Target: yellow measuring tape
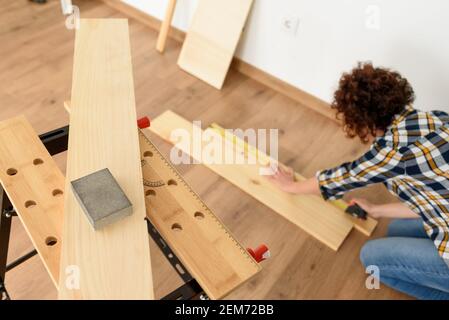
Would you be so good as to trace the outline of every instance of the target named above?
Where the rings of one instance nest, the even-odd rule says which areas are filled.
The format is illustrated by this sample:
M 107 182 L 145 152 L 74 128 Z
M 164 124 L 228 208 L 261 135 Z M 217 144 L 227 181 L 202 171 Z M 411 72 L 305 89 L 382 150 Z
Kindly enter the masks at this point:
M 246 158 L 250 154 L 255 157 L 261 165 L 267 166 L 276 160 L 270 158 L 269 156 L 259 150 L 254 146 L 250 145 L 245 141 L 239 137 L 233 134 L 226 134 L 226 130 L 216 123 L 211 123 L 210 128 L 232 143 L 235 146 L 237 146 L 242 149 Z M 344 200 L 338 200 L 334 201 L 330 201 L 331 204 L 340 209 L 344 211 L 347 209 L 348 205 Z M 305 178 L 295 172 L 295 178 L 300 181 L 306 180 Z M 278 165 L 285 167 L 283 164 L 278 163 Z

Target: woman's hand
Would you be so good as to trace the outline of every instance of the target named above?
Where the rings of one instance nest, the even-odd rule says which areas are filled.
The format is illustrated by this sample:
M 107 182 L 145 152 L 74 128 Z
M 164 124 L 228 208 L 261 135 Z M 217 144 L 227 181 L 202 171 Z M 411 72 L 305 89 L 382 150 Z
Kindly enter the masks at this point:
M 368 213 L 369 216 L 376 219 L 380 218 L 383 215 L 375 208 L 378 207 L 374 204 L 373 204 L 367 200 L 359 198 L 355 198 L 350 201 L 351 206 L 352 204 L 356 204 L 358 205 L 364 210 Z
M 293 169 L 288 167 L 289 168 L 284 168 L 280 166 L 278 166 L 276 171 L 274 175 L 267 176 L 268 180 L 270 181 L 276 186 L 283 191 L 291 193 L 296 193 L 296 190 L 297 184 L 295 180 L 294 173 Z
M 421 217 L 412 210 L 404 203 L 399 202 L 386 204 L 377 205 L 373 204 L 366 200 L 358 198 L 354 198 L 356 199 L 352 199 L 351 203 L 355 203 L 359 205 L 363 209 L 373 218 L 377 219 L 382 218 L 409 219 L 416 219 Z

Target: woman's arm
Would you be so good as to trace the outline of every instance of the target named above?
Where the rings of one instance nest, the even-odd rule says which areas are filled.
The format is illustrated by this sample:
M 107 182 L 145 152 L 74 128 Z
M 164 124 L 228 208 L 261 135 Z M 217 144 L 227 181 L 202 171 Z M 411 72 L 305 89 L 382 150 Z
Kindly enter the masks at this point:
M 300 182 L 295 181 L 294 177 L 294 173 L 292 169 L 279 167 L 277 172 L 272 176 L 268 176 L 268 179 L 279 188 L 284 191 L 295 194 L 299 194 L 320 195 L 321 193 L 318 181 L 316 178 L 310 178 Z M 373 204 L 366 200 L 358 198 L 352 200 L 352 202 L 357 204 L 361 207 L 372 217 L 377 219 L 382 217 L 385 218 L 410 219 L 419 218 L 419 215 L 412 211 L 408 206 L 403 203 L 394 203 L 378 205 Z
M 355 161 L 344 163 L 334 168 L 317 172 L 316 177 L 305 181 L 299 182 L 294 181 L 294 176 L 291 168 L 283 168 L 280 165 L 278 172 L 269 178 L 271 181 L 281 189 L 287 192 L 299 194 L 312 194 L 321 195 L 326 200 L 335 200 L 341 198 L 346 192 L 372 184 L 384 182 L 398 175 L 404 174 L 404 171 L 401 154 L 387 141 L 383 139 L 379 139 L 374 142 L 369 151 Z

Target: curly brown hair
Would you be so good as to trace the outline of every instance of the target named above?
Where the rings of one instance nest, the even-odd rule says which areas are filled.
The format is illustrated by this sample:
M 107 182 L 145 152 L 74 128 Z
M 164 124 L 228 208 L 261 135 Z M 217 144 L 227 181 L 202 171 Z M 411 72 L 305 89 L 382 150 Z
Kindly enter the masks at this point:
M 358 66 L 349 73 L 344 73 L 339 82 L 339 87 L 335 93 L 331 107 L 337 111 L 337 120 L 343 116 L 344 130 L 349 137 L 359 136 L 363 142 L 367 142 L 369 135 L 375 136 L 377 130 L 385 130 L 392 123 L 394 116 L 402 112 L 406 106 L 414 102 L 415 96 L 413 89 L 407 79 L 403 78 L 399 73 L 388 69 L 375 67 L 370 63 L 358 63 Z

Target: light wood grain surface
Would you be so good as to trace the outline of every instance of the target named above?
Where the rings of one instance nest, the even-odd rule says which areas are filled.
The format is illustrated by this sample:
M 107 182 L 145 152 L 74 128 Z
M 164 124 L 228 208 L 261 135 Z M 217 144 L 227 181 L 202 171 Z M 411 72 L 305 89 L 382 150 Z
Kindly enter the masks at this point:
M 59 297 L 63 299 L 153 299 L 153 290 L 148 235 L 145 222 L 145 208 L 136 121 L 133 79 L 129 41 L 128 22 L 124 19 L 81 19 L 80 29 L 76 32 L 73 74 L 72 93 L 73 110 L 70 117 L 70 131 L 67 162 L 63 238 L 60 270 Z M 132 215 L 100 230 L 94 231 L 85 216 L 70 187 L 69 182 L 104 168 L 108 168 L 132 203 L 133 211 Z M 67 286 L 68 278 L 79 272 L 79 288 Z M 72 267 L 78 268 L 77 272 L 73 274 Z
M 221 92 L 180 70 L 176 63 L 180 50 L 180 44 L 169 38 L 164 55 L 160 55 L 155 49 L 158 32 L 139 21 L 133 18 L 129 22 L 133 62 L 137 111 L 139 117 L 146 115 L 154 117 L 169 109 L 189 120 L 203 120 L 203 128 L 215 121 L 226 128 L 279 128 L 280 162 L 292 167 L 304 177 L 312 177 L 318 169 L 328 168 L 356 158 L 369 148 L 354 139 L 347 139 L 337 124 L 284 95 L 231 69 Z M 360 249 L 367 240 L 384 236 L 389 221 L 382 219 L 372 236 L 368 238 L 357 232 L 351 232 L 337 254 L 276 213 L 204 166 L 182 165 L 176 167 L 191 186 L 244 246 L 253 247 L 266 242 L 273 257 L 262 263 L 262 271 L 225 298 L 234 299 L 406 299 L 406 296 L 383 285 L 379 290 L 368 290 L 365 286 L 366 275 L 358 257 Z M 69 117 L 61 105 L 71 94 L 74 31 L 66 30 L 58 1 L 50 1 L 42 6 L 31 2 L 0 0 L 0 80 L 1 121 L 24 113 L 38 134 L 68 124 Z M 7 273 L 6 285 L 13 299 L 56 299 L 57 292 L 40 258 L 36 257 Z M 155 295 L 159 299 L 183 283 L 151 239 L 151 258 Z M 34 247 L 19 219 L 14 218 L 8 258 L 10 262 Z M 123 14 L 98 1 L 75 0 L 84 17 L 123 18 Z M 364 197 L 375 203 L 387 203 L 395 200 L 381 185 L 349 194 Z M 152 133 L 152 140 L 165 156 L 169 155 L 171 146 Z M 66 172 L 66 153 L 53 157 L 61 171 Z
M 64 177 L 60 170 L 25 117 L 21 116 L 0 122 L 0 180 L 24 227 L 34 246 L 37 250 L 53 282 L 57 286 L 59 278 L 59 266 L 63 217 Z
M 178 62 L 179 66 L 186 71 L 215 87 L 221 89 L 242 33 L 246 20 L 251 8 L 252 0 L 199 0 L 182 48 Z

